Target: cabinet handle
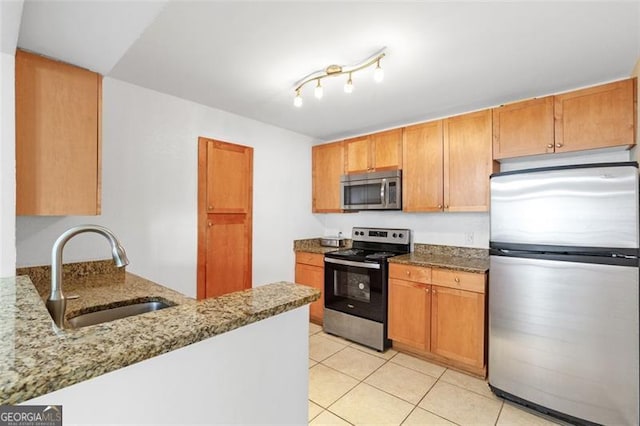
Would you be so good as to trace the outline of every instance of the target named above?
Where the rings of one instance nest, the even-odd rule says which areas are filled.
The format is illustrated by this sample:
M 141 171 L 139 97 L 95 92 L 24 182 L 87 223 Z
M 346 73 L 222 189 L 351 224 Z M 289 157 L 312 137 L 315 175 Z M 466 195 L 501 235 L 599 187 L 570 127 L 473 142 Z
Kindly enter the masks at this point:
M 556 145 L 557 148 L 561 148 L 563 145 L 564 144 L 558 143 Z
M 211 227 L 213 226 L 213 223 L 212 222 L 208 222 L 208 226 Z
M 430 290 L 427 288 L 425 290 L 426 293 L 429 293 Z
M 554 145 L 553 144 L 549 144 L 548 143 L 547 148 L 553 148 Z
M 411 273 L 409 270 L 406 270 L 405 272 L 408 277 Z
M 440 204 L 437 205 L 438 209 L 442 209 L 443 206 Z
M 449 209 L 449 205 L 445 205 L 445 209 Z
M 213 206 L 211 205 L 209 205 L 208 208 L 208 210 L 213 210 Z
M 433 294 L 436 294 L 437 292 L 434 288 L 432 291 Z
M 459 283 L 460 281 L 461 280 L 457 277 L 455 277 L 454 280 L 456 283 Z

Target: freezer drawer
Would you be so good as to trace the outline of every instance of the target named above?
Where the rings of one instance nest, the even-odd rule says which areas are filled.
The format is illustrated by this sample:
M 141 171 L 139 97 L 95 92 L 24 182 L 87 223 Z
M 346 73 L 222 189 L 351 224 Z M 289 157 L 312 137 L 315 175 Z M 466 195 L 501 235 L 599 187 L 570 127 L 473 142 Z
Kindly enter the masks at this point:
M 498 243 L 515 243 L 522 244 L 620 248 L 638 248 L 638 168 L 630 165 L 608 166 L 559 168 L 525 172 L 510 172 L 491 176 L 491 241 Z
M 639 315 L 638 268 L 498 256 L 490 256 L 489 308 L 489 383 L 496 388 L 538 405 L 582 419 L 604 424 L 638 425 L 639 371 Z

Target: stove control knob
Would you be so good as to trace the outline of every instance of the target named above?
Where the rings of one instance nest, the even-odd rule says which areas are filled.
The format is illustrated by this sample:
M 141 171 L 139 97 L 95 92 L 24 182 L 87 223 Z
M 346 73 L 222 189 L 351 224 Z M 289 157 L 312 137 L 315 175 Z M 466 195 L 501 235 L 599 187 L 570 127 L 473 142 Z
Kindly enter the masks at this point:
M 395 233 L 393 233 L 392 237 L 395 238 L 397 237 L 397 234 Z
M 402 234 L 401 232 L 399 235 L 400 238 L 403 238 L 404 236 L 403 232 Z

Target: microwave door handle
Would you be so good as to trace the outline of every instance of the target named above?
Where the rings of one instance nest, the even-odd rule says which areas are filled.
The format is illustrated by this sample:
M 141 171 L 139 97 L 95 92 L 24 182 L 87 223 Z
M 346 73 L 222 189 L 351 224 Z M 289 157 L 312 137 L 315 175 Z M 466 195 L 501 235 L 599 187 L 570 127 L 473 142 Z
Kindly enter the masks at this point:
M 386 179 L 382 179 L 381 184 L 380 190 L 380 194 L 381 204 L 386 207 L 388 203 L 387 202 L 385 198 L 386 194 L 385 195 Z

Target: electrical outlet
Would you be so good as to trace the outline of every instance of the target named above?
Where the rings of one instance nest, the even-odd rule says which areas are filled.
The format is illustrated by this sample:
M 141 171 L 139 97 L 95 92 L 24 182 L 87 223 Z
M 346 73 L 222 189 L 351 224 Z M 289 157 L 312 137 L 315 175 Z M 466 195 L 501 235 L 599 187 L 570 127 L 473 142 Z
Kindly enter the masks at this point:
M 474 242 L 474 233 L 472 232 L 467 232 L 464 234 L 464 238 L 465 244 L 467 244 L 472 245 Z

